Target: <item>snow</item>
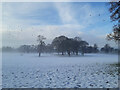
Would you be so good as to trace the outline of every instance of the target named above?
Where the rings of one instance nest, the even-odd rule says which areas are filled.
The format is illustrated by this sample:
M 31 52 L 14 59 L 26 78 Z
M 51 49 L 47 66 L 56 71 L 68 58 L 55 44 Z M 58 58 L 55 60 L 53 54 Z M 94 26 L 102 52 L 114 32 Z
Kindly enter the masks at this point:
M 108 64 L 117 63 L 118 61 L 118 57 L 117 55 L 103 54 L 85 54 L 85 56 L 70 56 L 72 57 L 66 56 L 62 56 L 55 54 L 42 54 L 41 57 L 38 57 L 38 54 L 34 53 L 27 54 L 15 53 L 3 53 L 2 64 L 2 72 L 3 70 L 2 79 L 2 87 L 5 88 L 87 88 L 104 88 L 102 87 L 109 88 L 117 88 L 118 86 L 118 76 L 117 67 L 114 67 Z
M 2 53 L 0 53 L 0 89 L 2 89 Z

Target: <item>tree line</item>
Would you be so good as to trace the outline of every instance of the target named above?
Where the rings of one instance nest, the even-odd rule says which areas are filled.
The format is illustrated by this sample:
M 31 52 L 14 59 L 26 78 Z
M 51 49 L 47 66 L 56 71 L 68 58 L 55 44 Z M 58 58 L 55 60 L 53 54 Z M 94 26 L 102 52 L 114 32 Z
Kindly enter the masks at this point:
M 19 48 L 15 49 L 11 47 L 3 47 L 2 50 L 3 52 L 7 51 L 5 52 L 12 51 L 16 51 L 16 52 L 18 51 L 24 53 L 39 53 L 39 56 L 41 56 L 41 53 L 57 53 L 63 55 L 67 54 L 68 56 L 82 54 L 80 55 L 84 55 L 86 53 L 117 53 L 118 51 L 118 49 L 115 49 L 108 44 L 105 44 L 104 47 L 100 48 L 99 48 L 97 44 L 92 45 L 94 46 L 89 45 L 89 43 L 88 42 L 83 40 L 79 37 L 69 38 L 65 36 L 62 36 L 56 37 L 53 39 L 51 44 L 45 44 L 45 40 L 46 38 L 44 36 L 40 35 L 38 35 L 37 39 L 38 45 L 21 45 Z

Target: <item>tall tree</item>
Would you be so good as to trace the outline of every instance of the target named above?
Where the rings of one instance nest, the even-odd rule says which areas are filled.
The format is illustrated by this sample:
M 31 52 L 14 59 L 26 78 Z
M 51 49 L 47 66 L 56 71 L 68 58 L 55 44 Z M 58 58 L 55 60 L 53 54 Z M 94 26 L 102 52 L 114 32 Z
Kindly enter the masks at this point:
M 73 39 L 67 38 L 67 39 L 62 41 L 61 45 L 62 47 L 61 48 L 65 51 L 63 52 L 67 52 L 67 53 L 70 57 L 71 53 L 72 49 L 73 51 L 74 46 L 73 45 L 75 44 Z
M 86 45 L 90 45 L 85 41 L 82 41 L 80 42 L 81 54 L 84 55 L 86 47 L 88 46 Z
M 111 20 L 115 22 L 117 24 L 113 26 L 113 32 L 107 35 L 109 41 L 110 40 L 114 40 L 119 42 L 120 41 L 120 1 L 116 2 L 110 2 L 110 6 L 109 11 L 111 14 L 110 16 Z M 119 44 L 120 44 L 120 43 L 119 43 Z
M 44 40 L 46 39 L 44 36 L 40 35 L 39 34 L 37 38 L 38 44 L 38 48 L 39 58 L 42 52 L 43 52 L 43 47 L 44 49 L 45 44 Z
M 111 48 L 109 44 L 105 44 L 103 48 L 101 48 L 101 51 L 107 53 L 109 53 Z
M 64 36 L 58 36 L 60 37 L 56 37 L 52 42 L 52 44 L 57 51 L 62 53 L 63 56 L 64 54 L 65 49 L 64 51 L 64 45 L 61 43 L 65 40 L 69 38 L 66 37 Z
M 93 52 L 96 53 L 98 52 L 98 48 L 97 44 L 94 44 L 93 48 Z
M 80 37 L 75 37 L 73 43 L 74 41 L 73 45 L 74 51 L 76 54 L 77 56 L 80 48 L 80 45 L 82 45 L 81 42 L 82 41 Z

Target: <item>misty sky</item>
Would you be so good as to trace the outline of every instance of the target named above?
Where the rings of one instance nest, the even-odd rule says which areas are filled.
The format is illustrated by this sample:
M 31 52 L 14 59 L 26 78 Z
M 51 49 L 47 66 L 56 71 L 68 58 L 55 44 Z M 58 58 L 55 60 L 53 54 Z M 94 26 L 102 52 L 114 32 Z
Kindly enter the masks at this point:
M 45 42 L 48 43 L 46 44 L 51 43 L 54 38 L 61 35 L 64 35 L 71 38 L 72 37 L 78 36 L 85 40 L 92 46 L 95 42 L 100 47 L 109 42 L 111 46 L 116 46 L 114 42 L 108 41 L 105 39 L 107 34 L 112 32 L 112 28 L 113 24 L 110 19 L 110 14 L 108 10 L 110 6 L 106 3 L 99 3 L 101 2 L 91 3 L 93 2 L 88 3 L 76 2 L 77 3 L 69 2 L 64 3 L 60 2 L 38 2 L 24 3 L 26 2 L 16 3 L 10 2 L 12 3 L 3 3 L 2 12 L 2 22 L 3 27 L 1 32 L 3 37 L 2 42 L 3 46 L 7 46 L 18 47 L 21 45 L 26 44 L 32 45 L 30 44 L 37 44 L 37 37 L 39 34 L 44 36 L 47 38 Z

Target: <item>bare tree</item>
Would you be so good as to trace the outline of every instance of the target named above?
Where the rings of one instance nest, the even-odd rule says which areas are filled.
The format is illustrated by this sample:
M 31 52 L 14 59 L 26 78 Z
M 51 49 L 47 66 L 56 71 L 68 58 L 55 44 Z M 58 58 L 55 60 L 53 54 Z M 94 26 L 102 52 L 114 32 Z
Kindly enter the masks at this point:
M 43 47 L 44 49 L 45 44 L 44 40 L 46 39 L 44 36 L 40 35 L 39 34 L 37 38 L 38 44 L 38 48 L 39 58 L 42 52 L 43 52 Z
M 120 1 L 116 2 L 110 2 L 110 6 L 109 11 L 111 14 L 110 16 L 111 20 L 115 22 L 117 24 L 113 26 L 113 32 L 107 35 L 108 40 L 114 40 L 119 42 L 120 40 Z

